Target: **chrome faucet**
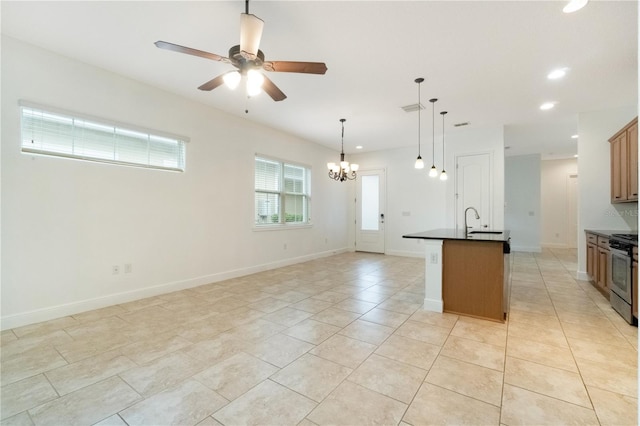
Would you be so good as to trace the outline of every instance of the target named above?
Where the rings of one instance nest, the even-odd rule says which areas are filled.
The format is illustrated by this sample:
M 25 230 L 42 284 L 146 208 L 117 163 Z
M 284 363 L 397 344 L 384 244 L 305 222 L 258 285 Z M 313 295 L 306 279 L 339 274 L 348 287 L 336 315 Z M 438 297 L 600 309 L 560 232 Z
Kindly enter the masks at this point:
M 476 219 L 480 219 L 480 217 L 477 210 L 473 207 L 470 206 L 465 209 L 464 217 L 465 221 L 464 222 L 465 232 L 465 236 L 467 236 L 469 227 L 467 225 L 467 213 L 470 209 L 474 211 L 475 213 L 475 217 Z

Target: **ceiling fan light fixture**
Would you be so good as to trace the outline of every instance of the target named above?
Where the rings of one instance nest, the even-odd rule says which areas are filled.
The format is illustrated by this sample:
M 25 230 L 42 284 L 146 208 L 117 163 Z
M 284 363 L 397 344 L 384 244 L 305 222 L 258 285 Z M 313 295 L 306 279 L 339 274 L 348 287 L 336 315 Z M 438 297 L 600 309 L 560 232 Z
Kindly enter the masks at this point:
M 224 73 L 223 79 L 225 84 L 229 89 L 234 90 L 237 88 L 241 80 L 241 74 L 237 71 L 231 71 L 225 74 Z
M 242 13 L 240 27 L 241 27 L 240 38 L 240 50 L 245 52 L 251 55 L 256 56 L 258 53 L 259 46 L 264 25 L 264 21 L 252 14 Z
M 261 93 L 263 84 L 265 79 L 263 74 L 257 70 L 251 68 L 247 73 L 247 81 L 246 85 L 247 89 L 247 96 L 255 96 Z

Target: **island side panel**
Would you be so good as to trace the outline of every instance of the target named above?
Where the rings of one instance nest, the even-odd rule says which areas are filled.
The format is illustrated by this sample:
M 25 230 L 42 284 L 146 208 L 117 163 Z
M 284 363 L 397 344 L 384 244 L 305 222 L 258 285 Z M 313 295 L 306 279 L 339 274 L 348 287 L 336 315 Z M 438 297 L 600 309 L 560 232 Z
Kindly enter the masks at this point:
M 444 311 L 504 322 L 503 295 L 504 262 L 503 253 L 503 244 L 495 242 L 445 240 L 443 246 L 443 276 L 442 295 L 444 306 Z
M 429 311 L 443 313 L 443 308 L 442 286 L 443 256 L 443 240 L 435 240 L 425 239 L 425 287 L 424 310 Z

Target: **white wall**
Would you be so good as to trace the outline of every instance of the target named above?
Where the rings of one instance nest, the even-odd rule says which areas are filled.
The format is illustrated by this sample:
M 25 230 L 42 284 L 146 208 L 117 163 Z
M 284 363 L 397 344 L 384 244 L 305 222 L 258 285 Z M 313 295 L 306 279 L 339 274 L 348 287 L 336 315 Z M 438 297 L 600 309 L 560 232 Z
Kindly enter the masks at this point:
M 514 251 L 540 252 L 541 200 L 541 181 L 540 154 L 508 157 L 505 158 L 505 227 L 511 231 L 511 246 Z
M 455 227 L 455 157 L 464 154 L 487 153 L 491 155 L 493 206 L 492 204 L 493 227 L 501 230 L 504 226 L 504 155 L 503 130 L 500 128 L 456 130 L 446 134 L 445 166 L 449 179 L 444 182 L 428 176 L 431 163 L 431 155 L 424 156 L 425 170 L 415 170 L 414 164 L 417 153 L 415 147 L 404 148 L 366 153 L 349 156 L 348 160 L 359 164 L 362 170 L 386 169 L 387 196 L 385 240 L 385 254 L 424 257 L 424 247 L 420 240 L 410 239 L 403 239 L 401 235 L 434 229 Z M 349 238 L 349 246 L 353 247 L 355 236 L 355 209 L 352 205 Z M 436 135 L 436 165 L 441 171 L 442 163 L 441 136 Z M 355 196 L 356 187 L 354 183 L 350 188 L 352 200 Z M 409 216 L 404 216 L 402 212 L 408 212 Z M 423 152 L 429 152 L 428 145 Z
M 578 171 L 578 164 L 577 159 L 571 159 L 545 160 L 541 162 L 542 200 L 542 217 L 541 242 L 544 247 L 570 248 L 576 246 L 576 241 L 569 240 L 576 233 L 571 233 L 567 227 L 571 222 L 575 223 L 577 217 L 569 218 L 570 211 L 567 204 L 570 198 L 567 184 L 567 180 L 570 175 L 576 175 Z M 580 188 L 580 176 L 577 183 Z
M 348 187 L 326 179 L 326 162 L 335 159 L 334 151 L 276 131 L 88 65 L 3 37 L 2 42 L 2 243 L 1 320 L 4 329 L 240 275 L 347 250 Z M 20 152 L 19 99 L 190 137 L 185 174 L 25 155 Z M 253 168 L 255 152 L 312 166 L 312 227 L 285 231 L 257 231 L 253 230 Z M 133 264 L 133 273 L 112 275 L 111 265 Z
M 578 124 L 579 137 L 578 148 L 579 202 L 578 235 L 578 277 L 586 279 L 586 256 L 585 229 L 618 230 L 626 231 L 638 229 L 638 203 L 616 204 L 610 204 L 610 151 L 608 139 L 629 122 L 637 115 L 637 106 L 601 111 L 579 113 Z

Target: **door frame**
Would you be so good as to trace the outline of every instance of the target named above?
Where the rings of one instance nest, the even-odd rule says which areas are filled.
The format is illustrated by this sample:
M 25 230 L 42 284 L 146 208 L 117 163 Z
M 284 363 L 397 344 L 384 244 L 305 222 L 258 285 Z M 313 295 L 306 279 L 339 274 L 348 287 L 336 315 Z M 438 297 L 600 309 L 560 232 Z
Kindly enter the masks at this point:
M 386 212 L 387 206 L 387 197 L 386 190 L 387 186 L 386 177 L 387 177 L 386 168 L 383 167 L 361 170 L 357 173 L 359 178 L 363 175 L 373 174 L 380 175 L 379 200 L 380 213 L 384 214 L 384 220 L 382 228 L 380 232 L 383 240 L 382 248 L 382 252 L 370 252 L 373 253 L 377 253 L 386 254 L 386 236 L 388 216 Z M 360 224 L 359 207 L 362 181 L 360 180 L 357 184 L 355 189 L 354 206 L 354 251 L 358 251 L 358 237 Z
M 482 155 L 488 155 L 489 159 L 489 201 L 488 205 L 489 213 L 489 227 L 495 227 L 494 208 L 494 176 L 493 172 L 495 164 L 494 163 L 494 155 L 493 151 L 477 151 L 475 152 L 467 152 L 454 155 L 454 162 L 455 170 L 453 182 L 454 186 L 453 191 L 454 227 L 456 229 L 464 227 L 464 222 L 459 224 L 458 221 L 458 209 L 460 201 L 459 193 L 457 192 L 458 188 L 458 165 L 460 157 L 468 157 Z

